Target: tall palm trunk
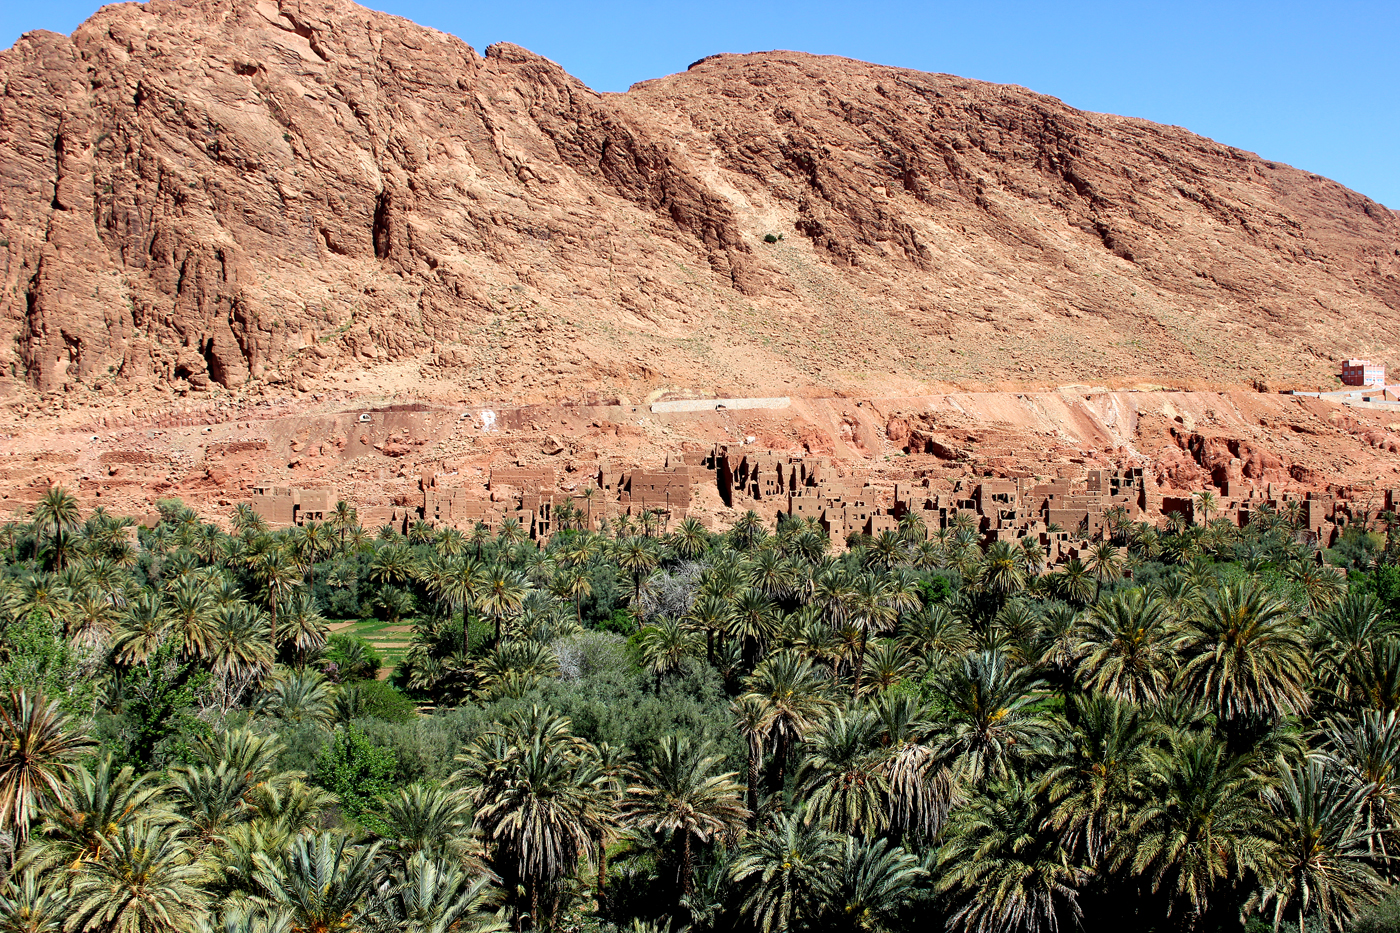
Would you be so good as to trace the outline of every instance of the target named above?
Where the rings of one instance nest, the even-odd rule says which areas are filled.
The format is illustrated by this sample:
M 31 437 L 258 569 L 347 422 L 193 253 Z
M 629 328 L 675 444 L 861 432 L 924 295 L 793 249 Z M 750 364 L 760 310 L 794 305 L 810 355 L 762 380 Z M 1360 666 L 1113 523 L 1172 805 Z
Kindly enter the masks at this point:
M 861 680 L 863 675 L 864 658 L 868 639 L 868 629 L 863 623 L 860 627 L 861 635 L 854 673 L 852 689 L 852 700 L 858 699 Z
M 749 740 L 747 801 L 750 814 L 748 822 L 750 830 L 757 826 L 758 813 L 758 788 L 762 755 L 761 740 L 756 736 Z
M 607 859 L 606 848 L 603 838 L 600 836 L 595 839 L 596 843 L 598 863 L 598 868 L 596 882 L 596 898 L 600 911 L 603 907 L 607 876 Z
M 688 830 L 683 833 L 681 874 L 682 890 L 683 895 L 688 896 L 693 893 L 693 882 L 692 851 L 691 834 Z

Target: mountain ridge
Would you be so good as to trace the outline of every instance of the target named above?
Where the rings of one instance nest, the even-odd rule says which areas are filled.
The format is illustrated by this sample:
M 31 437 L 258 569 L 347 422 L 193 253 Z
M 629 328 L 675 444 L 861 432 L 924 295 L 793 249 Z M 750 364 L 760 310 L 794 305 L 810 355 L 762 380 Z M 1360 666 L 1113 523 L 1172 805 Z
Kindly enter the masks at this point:
M 292 0 L 207 0 L 105 7 L 69 37 L 31 32 L 0 56 L 0 239 L 5 240 L 0 323 L 16 345 L 7 391 L 24 400 L 58 392 L 81 405 L 149 391 L 241 391 L 264 384 L 310 389 L 346 374 L 413 365 L 422 383 L 534 399 L 666 389 L 915 394 L 949 387 L 1010 389 L 1072 383 L 1315 387 L 1331 377 L 1336 358 L 1357 353 L 1400 364 L 1400 342 L 1385 318 L 1400 308 L 1400 222 L 1392 211 L 1336 183 L 1176 129 L 1136 118 L 1087 113 L 1026 89 L 797 52 L 721 53 L 619 93 L 595 93 L 551 61 L 507 42 L 477 52 L 453 36 L 355 6 Z

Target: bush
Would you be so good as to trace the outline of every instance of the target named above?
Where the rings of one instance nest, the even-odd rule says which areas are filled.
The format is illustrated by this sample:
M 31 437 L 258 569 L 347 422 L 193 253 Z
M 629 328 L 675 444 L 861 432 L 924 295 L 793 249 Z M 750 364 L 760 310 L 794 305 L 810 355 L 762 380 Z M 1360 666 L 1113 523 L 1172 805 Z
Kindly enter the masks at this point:
M 611 616 L 600 621 L 597 625 L 598 630 L 619 635 L 630 636 L 638 631 L 637 623 L 630 610 L 620 607 L 615 609 Z
M 1347 526 L 1333 547 L 1325 551 L 1325 557 L 1328 562 L 1347 570 L 1356 569 L 1365 569 L 1370 566 L 1375 555 L 1384 550 L 1386 544 L 1385 537 L 1377 532 L 1369 531 L 1357 525 Z
M 355 590 L 347 588 L 331 590 L 329 596 L 325 602 L 329 615 L 335 618 L 346 619 L 359 619 L 365 615 L 364 609 Z
M 359 694 L 359 710 L 362 719 L 375 719 L 398 723 L 410 722 L 417 715 L 414 702 L 407 696 L 389 684 L 378 680 L 363 680 L 346 689 L 352 689 Z
M 385 828 L 373 813 L 395 786 L 395 778 L 398 768 L 394 750 L 375 744 L 357 725 L 350 725 L 336 732 L 329 743 L 323 746 L 317 760 L 315 778 L 317 784 L 336 795 L 344 815 L 374 831 L 381 831 Z
M 763 239 L 764 243 L 773 244 L 779 242 L 779 237 L 774 234 L 770 233 L 765 235 Z
M 1347 928 L 1348 933 L 1400 933 L 1400 893 L 1392 892 L 1378 903 L 1363 909 Z M 1309 928 L 1315 928 L 1310 917 Z
M 588 571 L 591 593 L 581 601 L 581 606 L 584 626 L 599 627 L 612 616 L 623 601 L 624 596 L 618 582 L 616 572 L 611 564 L 599 564 Z
M 65 638 L 57 622 L 34 613 L 7 626 L 0 641 L 0 689 L 26 689 L 39 692 L 58 701 L 68 715 L 86 716 L 91 714 L 97 689 L 90 671 L 100 659 L 92 650 L 85 651 Z

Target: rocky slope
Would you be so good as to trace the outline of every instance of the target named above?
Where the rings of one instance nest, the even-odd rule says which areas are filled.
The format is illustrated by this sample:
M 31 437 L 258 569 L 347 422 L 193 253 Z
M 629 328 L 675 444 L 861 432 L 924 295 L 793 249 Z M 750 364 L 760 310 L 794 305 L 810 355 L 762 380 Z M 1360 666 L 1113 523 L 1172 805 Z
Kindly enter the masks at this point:
M 271 383 L 304 390 L 346 385 L 440 387 L 469 397 L 544 399 L 665 389 L 917 394 L 939 387 L 1031 387 L 1073 382 L 1314 386 L 1332 378 L 1334 359 L 1354 352 L 1400 364 L 1400 223 L 1392 212 L 1335 183 L 1166 126 L 1077 111 L 1024 89 L 787 52 L 715 57 L 620 95 L 597 95 L 552 63 L 508 44 L 477 53 L 455 38 L 349 4 L 298 0 L 161 1 L 104 8 L 70 37 L 36 31 L 0 55 L 0 333 L 13 344 L 5 385 L 13 406 L 95 405 L 146 413 L 164 390 L 260 391 Z

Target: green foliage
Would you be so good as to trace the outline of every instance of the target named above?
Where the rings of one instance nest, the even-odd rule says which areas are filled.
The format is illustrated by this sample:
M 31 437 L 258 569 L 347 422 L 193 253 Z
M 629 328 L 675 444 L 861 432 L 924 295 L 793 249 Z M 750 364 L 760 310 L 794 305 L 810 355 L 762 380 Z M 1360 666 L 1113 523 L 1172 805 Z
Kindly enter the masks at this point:
M 837 554 L 809 520 L 789 516 L 774 529 L 754 512 L 720 535 L 692 523 L 664 528 L 654 514 L 613 518 L 608 534 L 569 529 L 539 550 L 518 529 L 365 531 L 344 502 L 325 524 L 272 532 L 241 508 L 231 537 L 173 501 L 133 545 L 123 522 L 99 512 L 83 519 L 71 494 L 50 489 L 27 522 L 0 527 L 0 587 L 7 625 L 0 643 L 0 688 L 39 687 L 76 716 L 33 730 L 0 707 L 0 805 L 24 797 L 47 811 L 19 819 L 17 871 L 0 904 L 53 906 L 80 891 L 96 929 L 137 883 L 168 899 L 180 930 L 627 930 L 1003 931 L 1118 929 L 1125 917 L 1156 930 L 1395 929 L 1381 883 L 1400 830 L 1400 584 L 1395 551 L 1351 527 L 1325 563 L 1286 518 L 1261 510 L 1247 527 L 1132 524 L 1122 511 L 1082 559 L 1048 569 L 1037 541 L 984 543 L 965 512 L 934 529 L 911 519 Z M 115 757 L 82 767 L 55 754 L 92 736 Z M 367 611 L 383 617 L 326 638 L 322 614 L 358 619 Z M 26 797 L 25 769 L 54 782 Z M 375 677 L 385 662 L 396 665 L 392 684 Z
M 1400 933 L 1400 891 L 1392 891 L 1381 901 L 1363 910 L 1359 915 L 1347 928 L 1347 933 Z M 1310 928 L 1314 928 L 1310 923 Z
M 1334 545 L 1324 553 L 1329 563 L 1347 570 L 1360 569 L 1364 570 L 1371 566 L 1375 558 L 1385 550 L 1386 544 L 1385 536 L 1375 531 L 1369 531 L 1358 525 L 1351 525 L 1345 528 Z
M 99 737 L 119 761 L 142 772 L 195 761 L 193 743 L 211 733 L 208 724 L 199 716 L 196 699 L 211 677 L 196 664 L 180 659 L 177 642 L 168 638 L 145 660 L 122 677 L 118 690 L 120 701 L 112 715 L 98 717 Z
M 62 636 L 61 628 L 55 621 L 38 613 L 32 613 L 5 627 L 0 646 L 0 690 L 29 689 L 57 700 L 68 715 L 91 716 L 97 693 L 97 685 L 92 675 L 97 660 L 91 651 L 84 651 Z
M 949 576 L 937 572 L 920 581 L 919 588 L 921 601 L 927 606 L 944 603 L 954 592 L 954 585 Z
M 638 626 L 635 616 L 628 608 L 618 607 L 606 618 L 599 620 L 595 627 L 601 631 L 624 636 L 632 636 L 638 633 Z
M 1388 565 L 1379 567 L 1368 573 L 1353 571 L 1349 576 L 1352 589 L 1364 593 L 1369 593 L 1377 598 L 1391 618 L 1400 620 L 1400 566 Z
M 317 760 L 314 775 L 315 782 L 336 796 L 343 816 L 376 831 L 383 831 L 382 821 L 375 814 L 395 785 L 394 779 L 398 768 L 396 757 L 392 749 L 376 745 L 357 725 L 351 724 L 337 731 L 321 750 Z
M 344 688 L 344 692 L 354 692 L 357 697 L 357 707 L 362 719 L 377 719 L 395 723 L 405 723 L 411 721 L 416 715 L 415 706 L 411 698 L 387 683 L 377 680 L 364 680 Z

